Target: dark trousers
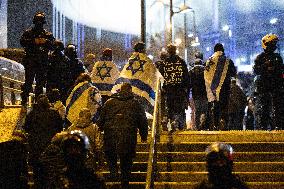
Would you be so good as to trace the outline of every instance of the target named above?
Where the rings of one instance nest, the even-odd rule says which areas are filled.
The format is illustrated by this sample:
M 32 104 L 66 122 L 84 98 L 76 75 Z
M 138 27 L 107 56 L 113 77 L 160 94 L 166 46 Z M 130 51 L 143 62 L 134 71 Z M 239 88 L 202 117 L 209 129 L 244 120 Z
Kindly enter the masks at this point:
M 37 99 L 38 95 L 42 94 L 43 92 L 43 87 L 45 87 L 46 81 L 46 80 L 47 60 L 41 60 L 38 58 L 29 57 L 25 57 L 25 58 L 23 61 L 23 62 L 25 69 L 25 82 L 23 86 L 22 87 L 23 92 L 21 93 L 22 103 L 23 105 L 26 104 L 29 94 L 32 90 L 32 85 L 35 78 L 36 83 L 35 92 L 35 99 Z
M 267 130 L 271 129 L 272 130 L 277 129 L 281 129 L 282 125 L 283 110 L 281 110 L 283 107 L 283 100 L 280 91 L 272 91 L 274 92 L 265 91 L 264 93 L 260 94 L 256 97 L 255 114 L 255 122 L 256 120 L 255 126 L 257 130 Z
M 195 125 L 197 129 L 197 130 L 201 130 L 206 129 L 206 123 L 205 123 L 207 118 L 208 106 L 208 102 L 206 98 L 204 99 L 192 99 L 194 100 L 195 112 Z
M 121 179 L 121 185 L 123 189 L 128 188 L 129 188 L 129 184 L 133 162 L 133 156 L 129 154 L 117 154 L 114 152 L 105 152 L 106 157 L 108 164 L 110 172 L 110 175 L 112 179 L 116 179 L 118 174 L 118 167 L 117 163 L 119 157 L 120 160 Z
M 243 130 L 243 125 L 244 111 L 238 111 L 240 112 L 229 113 L 228 126 L 228 130 Z
M 174 127 L 176 127 L 181 130 L 183 129 L 186 123 L 186 116 L 185 111 L 187 107 L 188 103 L 188 100 L 186 91 L 183 89 L 171 87 L 172 88 L 167 88 L 165 91 L 165 99 L 167 112 L 167 116 L 171 121 L 172 123 L 173 121 L 175 122 Z

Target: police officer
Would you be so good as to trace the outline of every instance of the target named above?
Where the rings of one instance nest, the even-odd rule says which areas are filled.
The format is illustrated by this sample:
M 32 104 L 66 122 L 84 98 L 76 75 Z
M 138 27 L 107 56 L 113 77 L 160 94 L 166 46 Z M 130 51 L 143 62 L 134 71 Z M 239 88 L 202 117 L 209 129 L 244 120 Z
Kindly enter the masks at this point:
M 165 96 L 167 109 L 168 119 L 170 119 L 173 129 L 174 130 L 177 128 L 181 130 L 184 128 L 186 118 L 185 115 L 185 110 L 188 104 L 189 80 L 188 70 L 185 61 L 176 54 L 176 46 L 170 43 L 167 47 L 168 56 L 164 62 L 163 69 L 161 69 L 161 73 L 164 78 L 165 82 L 163 88 Z
M 46 89 L 47 87 L 47 93 L 51 92 L 55 88 L 59 90 L 60 94 L 64 94 L 61 96 L 66 96 L 66 91 L 68 90 L 65 85 L 67 81 L 68 82 L 69 73 L 70 71 L 67 57 L 65 56 L 63 52 L 64 48 L 64 43 L 60 40 L 55 40 L 54 43 L 54 50 L 49 56 L 49 61 L 47 75 L 47 84 Z M 64 101 L 64 98 L 61 98 L 62 101 Z
M 66 165 L 66 169 L 60 179 L 61 183 L 55 188 L 66 189 L 79 189 L 77 188 L 92 189 L 94 188 L 99 189 L 105 189 L 106 187 L 104 181 L 95 174 L 94 171 L 86 167 L 85 163 L 90 146 L 88 138 L 83 132 L 78 130 L 74 130 L 69 134 L 64 137 L 62 141 L 62 148 L 64 160 Z
M 256 129 L 259 129 L 263 130 L 270 129 L 272 130 L 281 128 L 282 126 L 281 116 L 283 116 L 283 110 L 280 109 L 283 108 L 283 102 L 281 93 L 283 93 L 283 61 L 280 54 L 274 52 L 277 48 L 278 36 L 274 34 L 266 34 L 262 39 L 262 47 L 264 51 L 256 57 L 255 62 L 253 69 L 257 79 L 256 82 L 256 113 L 255 111 L 256 119 Z
M 197 189 L 246 189 L 248 188 L 237 176 L 232 174 L 233 168 L 233 148 L 229 145 L 222 143 L 217 142 L 212 144 L 206 149 L 207 156 L 206 157 L 206 163 L 208 174 L 208 178 L 202 181 L 196 188 Z
M 20 44 L 24 47 L 25 51 L 25 56 L 23 60 L 23 64 L 25 68 L 25 83 L 23 86 L 23 91 L 21 95 L 22 99 L 22 105 L 26 105 L 27 99 L 29 93 L 32 89 L 32 85 L 35 77 L 36 84 L 35 91 L 35 99 L 37 99 L 37 96 L 43 92 L 43 88 L 46 82 L 46 71 L 48 60 L 48 54 L 52 47 L 54 40 L 53 34 L 49 32 L 42 27 L 46 24 L 46 18 L 44 12 L 37 12 L 34 16 L 33 21 L 34 27 L 25 31 L 21 37 Z
M 83 64 L 82 61 L 79 60 L 77 53 L 77 49 L 75 45 L 73 44 L 68 44 L 65 49 L 64 52 L 64 53 L 67 57 L 69 61 L 70 75 L 70 82 L 72 83 L 71 87 L 74 84 L 77 78 L 80 74 L 85 72 L 85 69 Z

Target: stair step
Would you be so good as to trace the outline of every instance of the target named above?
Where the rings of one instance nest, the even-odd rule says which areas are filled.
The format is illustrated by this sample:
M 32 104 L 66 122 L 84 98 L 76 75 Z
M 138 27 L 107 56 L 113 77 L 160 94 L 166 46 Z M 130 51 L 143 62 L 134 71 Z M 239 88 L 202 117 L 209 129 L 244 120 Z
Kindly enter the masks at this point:
M 284 152 L 284 142 L 227 142 L 227 144 L 231 144 L 235 152 L 252 152 L 256 151 L 267 152 Z M 179 143 L 157 143 L 157 151 L 162 152 L 204 152 L 207 147 L 212 143 L 210 142 L 183 142 Z M 144 152 L 148 152 L 149 150 L 149 144 L 138 143 L 137 147 L 137 151 Z
M 155 182 L 155 189 L 193 189 L 197 186 L 198 182 Z M 250 189 L 277 189 L 284 188 L 284 182 L 246 182 Z M 130 188 L 133 189 L 145 189 L 145 182 L 130 182 Z M 119 188 L 120 184 L 119 182 L 114 182 L 116 183 L 111 182 L 107 182 L 107 188 L 110 189 L 115 189 Z
M 207 178 L 207 172 L 159 172 L 156 178 L 156 181 L 163 182 L 188 182 L 186 181 L 197 182 Z M 284 182 L 284 172 L 233 172 L 236 174 L 244 181 L 249 182 L 263 182 L 261 181 L 270 182 Z M 145 182 L 147 173 L 145 172 L 132 172 L 131 176 L 130 181 L 139 182 Z M 105 178 L 109 178 L 109 172 L 103 172 L 101 173 L 104 177 Z
M 234 162 L 234 170 L 238 172 L 270 172 L 268 171 L 275 172 L 284 172 L 284 162 Z M 206 163 L 204 162 L 158 162 L 158 171 L 163 171 L 163 172 L 167 171 L 171 172 L 172 171 L 198 171 L 196 172 L 206 171 Z M 147 170 L 147 162 L 134 162 L 133 166 L 132 171 L 137 172 L 137 171 L 146 172 Z M 104 166 L 104 170 L 108 170 L 108 166 Z
M 282 131 L 177 131 L 173 133 L 165 132 L 165 131 L 161 133 L 160 141 L 158 142 L 169 142 L 173 143 L 186 142 L 214 142 L 218 141 L 223 142 L 278 142 L 284 142 L 284 132 Z M 139 141 L 141 141 L 140 138 Z
M 234 161 L 237 162 L 248 162 L 246 161 L 255 162 L 268 162 L 266 161 L 276 162 L 283 161 L 284 157 L 284 152 L 235 152 L 234 155 Z M 160 162 L 180 162 L 178 161 L 187 162 L 201 162 L 206 161 L 206 153 L 204 152 L 158 152 L 157 155 L 157 161 Z M 137 152 L 136 156 L 135 161 L 144 161 L 148 159 L 148 152 Z

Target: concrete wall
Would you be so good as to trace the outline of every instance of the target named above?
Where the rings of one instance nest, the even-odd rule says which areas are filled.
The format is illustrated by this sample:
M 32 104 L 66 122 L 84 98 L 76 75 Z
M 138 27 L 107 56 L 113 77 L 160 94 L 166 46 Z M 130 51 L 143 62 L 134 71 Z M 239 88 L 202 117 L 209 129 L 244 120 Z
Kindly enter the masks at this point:
M 8 35 L 8 48 L 19 48 L 21 47 L 19 41 L 22 34 L 26 29 L 32 26 L 32 20 L 35 13 L 39 11 L 42 11 L 46 13 L 47 23 L 45 27 L 47 29 L 50 31 L 52 30 L 52 4 L 50 0 L 36 0 L 38 1 L 32 0 L 8 0 L 8 6 L 7 11 L 8 15 L 7 17 L 8 23 L 7 21 Z

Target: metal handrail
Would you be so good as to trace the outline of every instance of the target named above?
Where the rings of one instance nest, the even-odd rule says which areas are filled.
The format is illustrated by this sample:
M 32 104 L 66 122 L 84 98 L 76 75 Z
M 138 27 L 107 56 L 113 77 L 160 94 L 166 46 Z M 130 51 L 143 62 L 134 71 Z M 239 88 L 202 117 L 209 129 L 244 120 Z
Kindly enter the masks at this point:
M 14 79 L 4 76 L 3 76 L 0 74 L 2 78 L 13 82 L 18 83 L 24 84 L 24 82 L 19 80 Z
M 24 82 L 22 81 L 7 77 L 0 74 L 0 108 L 11 107 L 20 107 L 17 105 L 5 105 L 4 100 L 4 89 L 7 90 L 11 91 L 11 95 L 15 93 L 13 92 L 21 93 L 22 91 L 18 89 L 14 88 L 12 87 L 14 87 L 14 83 L 16 83 L 23 84 Z M 3 81 L 4 80 L 6 80 L 11 82 L 9 88 L 8 86 L 4 86 Z
M 4 89 L 16 92 L 21 93 L 22 91 L 23 90 L 19 90 L 14 88 L 3 86 L 3 90 Z
M 157 151 L 156 153 L 157 134 L 159 131 L 159 127 L 158 129 L 159 123 L 159 109 L 161 94 L 161 89 L 160 91 L 161 86 L 161 82 L 159 78 L 157 83 L 156 90 L 156 95 L 154 109 L 153 119 L 151 136 L 150 145 L 149 156 L 147 166 L 146 188 L 146 189 L 150 189 L 154 188 L 154 166 L 155 166 Z

